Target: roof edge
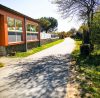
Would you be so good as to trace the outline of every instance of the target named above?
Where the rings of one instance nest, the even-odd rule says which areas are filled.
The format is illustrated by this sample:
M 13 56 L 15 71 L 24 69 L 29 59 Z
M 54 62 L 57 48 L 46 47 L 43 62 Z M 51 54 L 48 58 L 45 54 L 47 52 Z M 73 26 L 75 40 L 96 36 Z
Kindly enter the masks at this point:
M 39 23 L 39 21 L 37 21 L 37 20 L 30 17 L 26 15 L 14 10 L 1 4 L 0 5 L 0 9 L 2 9 L 6 11 L 12 12 L 19 15 L 24 16 L 26 18 L 33 20 L 35 22 Z

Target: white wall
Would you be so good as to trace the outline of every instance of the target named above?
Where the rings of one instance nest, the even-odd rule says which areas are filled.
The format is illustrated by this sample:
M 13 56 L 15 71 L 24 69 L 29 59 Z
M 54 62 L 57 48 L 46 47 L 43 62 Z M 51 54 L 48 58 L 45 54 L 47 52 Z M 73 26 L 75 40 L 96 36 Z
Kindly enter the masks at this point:
M 47 39 L 51 38 L 51 34 L 45 33 L 46 32 L 41 32 L 40 34 L 40 38 L 43 39 Z

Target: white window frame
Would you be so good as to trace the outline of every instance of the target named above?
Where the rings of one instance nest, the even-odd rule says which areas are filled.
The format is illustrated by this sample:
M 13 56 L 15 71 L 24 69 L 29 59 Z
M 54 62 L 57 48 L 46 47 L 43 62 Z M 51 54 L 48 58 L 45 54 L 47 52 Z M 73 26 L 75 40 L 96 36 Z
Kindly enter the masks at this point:
M 37 34 L 37 41 L 38 39 L 38 32 L 32 32 L 31 29 L 29 30 L 31 31 L 26 30 L 27 34 L 29 33 L 32 34 Z M 29 23 L 26 24 L 29 25 L 30 25 L 30 28 L 31 28 L 31 25 L 35 26 L 33 24 Z M 32 35 L 30 40 L 26 40 L 29 41 L 34 41 L 34 39 L 32 39 Z
M 23 26 L 22 27 L 22 31 L 16 30 L 16 20 L 21 21 L 22 22 L 22 26 L 23 24 L 24 23 L 20 20 L 12 17 L 7 17 L 7 21 L 8 23 L 8 18 L 13 18 L 14 20 L 14 26 L 15 30 L 9 30 L 8 28 L 8 33 L 10 32 L 14 32 L 16 37 L 16 41 L 14 42 L 9 42 L 8 40 L 8 43 L 13 43 L 22 42 L 24 40 L 18 41 L 17 38 L 17 33 L 21 33 L 22 35 L 23 31 Z M 8 34 L 8 35 L 9 35 L 10 34 Z

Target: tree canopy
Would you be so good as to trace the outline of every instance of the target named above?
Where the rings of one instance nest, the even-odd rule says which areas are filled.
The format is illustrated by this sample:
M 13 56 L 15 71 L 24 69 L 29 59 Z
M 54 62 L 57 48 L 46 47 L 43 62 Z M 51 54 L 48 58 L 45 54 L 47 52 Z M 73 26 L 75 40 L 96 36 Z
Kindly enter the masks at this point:
M 83 19 L 87 19 L 88 17 L 92 17 L 87 15 L 91 15 L 93 11 L 94 12 L 96 10 L 98 5 L 100 5 L 100 0 L 54 0 L 54 2 L 52 3 L 57 4 L 58 8 L 58 10 L 62 15 L 65 19 L 66 18 L 70 16 L 78 15 L 79 16 Z
M 40 24 L 41 28 L 41 31 L 46 31 L 47 33 L 48 28 L 51 24 L 47 19 L 46 17 L 43 17 L 39 19 Z
M 92 37 L 91 35 L 92 39 L 92 42 L 95 43 L 100 43 L 100 12 L 99 14 L 98 12 L 94 14 L 92 28 Z M 99 8 L 99 10 L 100 10 L 100 9 Z
M 91 39 L 92 43 L 96 43 L 96 44 L 100 43 L 100 8 L 99 6 L 94 14 L 93 20 L 91 28 L 92 33 L 91 31 Z M 78 32 L 79 32 L 83 34 L 83 30 L 88 30 L 88 28 L 87 24 L 82 24 L 79 29 Z
M 40 23 L 41 29 L 41 31 L 45 31 L 47 33 L 48 32 L 52 32 L 56 30 L 57 30 L 58 23 L 56 19 L 52 17 L 43 17 L 39 19 L 38 19 Z
M 52 17 L 48 17 L 50 18 L 47 18 L 51 24 L 50 25 L 48 29 L 50 32 L 58 30 L 57 29 L 58 23 L 56 19 Z
M 91 35 L 91 26 L 93 21 L 93 17 L 95 12 L 97 8 L 100 4 L 100 0 L 54 0 L 54 2 L 52 3 L 57 4 L 58 8 L 58 10 L 62 15 L 65 19 L 66 18 L 70 16 L 72 16 L 72 17 L 76 15 L 80 18 L 78 19 L 81 19 L 87 22 L 87 23 L 89 30 L 89 35 Z

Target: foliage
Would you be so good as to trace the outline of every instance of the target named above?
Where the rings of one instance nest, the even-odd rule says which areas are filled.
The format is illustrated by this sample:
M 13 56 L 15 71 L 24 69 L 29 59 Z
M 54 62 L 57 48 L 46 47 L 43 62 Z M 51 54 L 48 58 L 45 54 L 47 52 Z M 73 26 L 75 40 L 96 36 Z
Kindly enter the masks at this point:
M 72 36 L 72 32 L 71 31 L 67 31 L 67 35 L 68 37 Z
M 90 52 L 90 44 L 82 44 L 80 47 L 80 54 L 86 56 L 88 56 Z
M 5 65 L 2 63 L 0 63 L 0 67 L 3 67 Z
M 60 43 L 64 41 L 62 40 L 57 40 L 57 41 L 49 43 L 50 44 L 43 45 L 40 47 L 34 48 L 31 50 L 26 51 L 28 52 L 17 52 L 15 57 L 26 57 L 30 55 L 34 54 L 38 52 L 48 48 Z
M 92 30 L 92 34 L 91 38 L 93 43 L 98 43 L 99 45 L 100 41 L 100 13 L 95 13 L 93 21 Z M 99 9 L 99 11 L 100 11 L 100 10 Z
M 41 31 L 46 31 L 47 33 L 48 28 L 51 24 L 47 19 L 46 17 L 43 17 L 39 19 L 40 24 L 41 28 Z
M 91 18 L 93 13 L 99 4 L 100 2 L 99 0 L 54 0 L 54 2 L 52 3 L 57 4 L 58 8 L 58 11 L 62 13 L 60 14 L 62 14 L 64 18 L 75 15 L 79 15 L 77 16 L 81 17 L 81 19 L 91 20 L 89 19 Z
M 82 33 L 77 31 L 75 37 L 75 39 L 81 39 L 82 41 L 83 35 L 82 37 Z
M 52 17 L 48 17 L 50 18 L 47 18 L 50 23 L 51 23 L 49 27 L 48 26 L 48 31 L 52 32 L 57 30 L 58 23 L 56 19 Z
M 66 31 L 58 32 L 59 38 L 63 39 L 63 38 L 67 37 L 71 37 L 72 36 L 76 33 L 76 29 L 75 28 L 71 28 L 69 31 L 65 32 Z
M 65 39 L 63 38 L 67 37 L 67 32 L 63 31 L 62 32 L 58 32 L 58 35 L 60 39 Z
M 67 36 L 70 37 L 74 37 L 75 36 L 77 31 L 76 30 L 75 28 L 71 28 L 67 33 Z
M 97 44 L 98 43 L 99 45 L 100 41 L 100 12 L 99 14 L 100 10 L 99 8 L 95 14 L 94 14 L 92 26 L 91 31 L 91 40 L 93 44 Z M 79 30 L 77 31 L 83 34 L 83 30 L 84 30 L 88 31 L 88 27 L 87 24 L 82 24 L 84 25 L 80 26 Z M 85 34 L 84 33 L 84 35 L 85 35 Z
M 89 29 L 89 34 L 88 32 L 89 35 L 87 36 L 91 36 L 91 28 L 93 20 L 94 13 L 99 5 L 100 5 L 100 0 L 54 0 L 54 4 L 57 4 L 58 8 L 58 11 L 61 12 L 62 16 L 65 18 L 70 17 L 68 16 L 72 16 L 72 17 L 76 15 L 80 18 L 78 19 L 83 19 L 81 20 L 86 21 L 87 24 Z M 89 41 L 88 41 L 89 43 L 91 42 Z
M 76 67 L 75 65 L 77 73 L 76 80 L 76 81 L 80 83 L 81 95 L 82 98 L 100 98 L 100 50 L 98 49 L 98 45 L 95 44 L 95 50 L 89 57 L 85 57 L 81 55 L 79 55 L 79 49 L 81 43 L 82 45 L 82 41 L 78 40 L 76 42 L 77 45 L 75 50 L 72 55 L 76 62 Z
M 89 29 L 87 24 L 82 24 L 79 28 L 76 35 L 78 37 L 76 38 L 84 39 L 84 36 L 85 38 L 87 34 L 85 33 L 89 30 Z M 85 30 L 86 32 L 84 32 Z M 84 40 L 83 39 L 83 41 L 84 41 Z
M 69 31 L 65 32 L 66 31 L 58 32 L 59 38 L 63 39 L 63 38 L 67 37 L 71 37 L 72 36 L 76 33 L 76 29 L 75 28 L 71 28 Z
M 82 24 L 78 30 L 78 32 L 82 33 L 83 35 L 83 30 L 89 31 L 88 30 L 88 26 L 86 24 Z
M 57 30 L 58 23 L 56 19 L 52 17 L 43 17 L 39 19 L 38 19 L 40 23 L 41 29 L 41 31 L 45 31 L 47 33 L 48 32 L 52 32 Z
M 76 29 L 75 28 L 71 28 L 70 31 L 72 34 L 76 33 Z

